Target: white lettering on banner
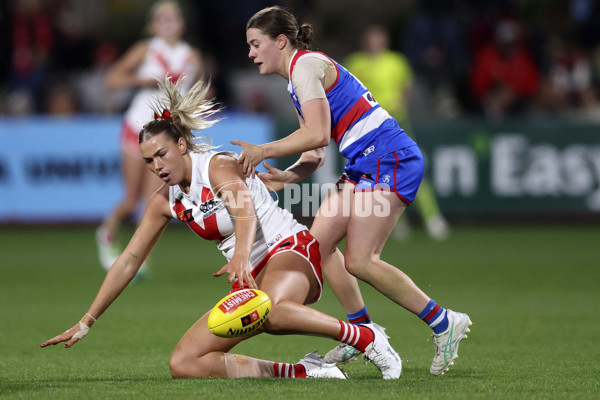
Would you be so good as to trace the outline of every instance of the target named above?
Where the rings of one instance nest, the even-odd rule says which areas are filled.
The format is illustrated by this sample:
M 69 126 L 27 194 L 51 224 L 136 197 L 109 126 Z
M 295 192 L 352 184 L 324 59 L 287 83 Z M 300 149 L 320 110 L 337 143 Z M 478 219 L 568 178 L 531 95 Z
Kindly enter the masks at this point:
M 0 224 L 7 222 L 32 222 L 36 223 L 87 222 L 101 221 L 123 194 L 122 181 L 120 171 L 119 135 L 123 117 L 114 115 L 110 117 L 80 116 L 69 118 L 46 117 L 42 118 L 0 118 L 0 179 Z M 239 146 L 230 145 L 230 140 L 238 139 L 253 143 L 266 143 L 274 140 L 274 122 L 266 116 L 249 116 L 231 113 L 219 123 L 207 130 L 207 134 L 213 139 L 213 145 L 220 146 L 219 151 L 240 151 Z
M 600 146 L 597 145 L 589 148 L 590 160 L 595 174 L 600 183 Z M 600 184 L 595 192 L 589 195 L 586 200 L 586 205 L 592 210 L 596 211 L 600 211 Z
M 563 156 L 564 174 L 566 182 L 564 188 L 566 192 L 574 196 L 582 196 L 588 193 L 593 189 L 594 183 L 594 170 L 587 168 L 586 161 L 586 155 L 588 152 L 586 146 L 577 144 L 567 147 L 563 152 Z M 593 166 L 593 154 L 591 154 L 591 160 Z
M 500 196 L 518 196 L 521 192 L 520 184 L 517 173 L 523 169 L 519 161 L 522 160 L 521 150 L 526 146 L 526 140 L 524 137 L 515 135 L 498 136 L 491 144 L 491 159 L 490 170 L 491 188 L 492 192 Z
M 517 197 L 521 196 L 544 197 L 554 197 L 563 196 L 576 197 L 587 196 L 586 203 L 591 210 L 600 210 L 600 146 L 587 146 L 583 144 L 571 144 L 561 149 L 556 145 L 546 143 L 531 145 L 525 135 L 514 134 L 498 135 L 491 143 L 491 189 L 492 193 L 502 197 Z
M 528 193 L 534 197 L 554 196 L 558 196 L 561 190 L 560 157 L 557 149 L 551 145 L 547 144 L 542 144 L 531 148 L 529 155 L 529 164 L 523 174 L 522 185 L 523 191 Z
M 450 146 L 440 146 L 435 149 L 433 157 L 433 178 L 435 189 L 439 196 L 444 197 L 448 197 L 455 193 L 465 197 L 471 197 L 476 193 L 478 185 L 478 172 L 476 156 L 473 149 L 465 145 L 454 145 Z

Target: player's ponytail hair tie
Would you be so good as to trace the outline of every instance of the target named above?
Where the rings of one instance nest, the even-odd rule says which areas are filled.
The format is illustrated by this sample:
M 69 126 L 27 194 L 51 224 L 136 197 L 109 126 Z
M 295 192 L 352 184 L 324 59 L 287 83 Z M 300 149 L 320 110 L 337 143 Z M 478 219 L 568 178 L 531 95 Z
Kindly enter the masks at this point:
M 300 24 L 299 26 L 297 36 L 297 37 L 301 37 L 303 32 L 302 26 Z
M 184 138 L 187 144 L 188 150 L 202 153 L 213 149 L 210 139 L 196 132 L 210 127 L 221 119 L 212 117 L 221 109 L 215 101 L 206 99 L 210 85 L 202 80 L 197 81 L 186 94 L 182 95 L 181 85 L 185 78 L 184 75 L 174 82 L 170 76 L 166 76 L 164 80 L 158 82 L 159 90 L 153 96 L 149 104 L 154 114 L 154 119 L 145 124 L 139 135 L 139 144 L 156 135 L 164 132 L 177 142 L 180 137 Z
M 154 118 L 155 120 L 160 119 L 166 119 L 171 118 L 171 114 L 169 110 L 167 109 L 163 109 L 162 114 L 160 115 L 156 112 L 154 112 Z

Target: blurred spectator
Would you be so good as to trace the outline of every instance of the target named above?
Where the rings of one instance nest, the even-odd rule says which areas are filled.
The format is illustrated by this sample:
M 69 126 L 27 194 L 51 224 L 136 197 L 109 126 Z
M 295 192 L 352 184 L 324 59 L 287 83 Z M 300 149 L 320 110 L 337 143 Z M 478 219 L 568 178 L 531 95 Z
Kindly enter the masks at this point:
M 53 6 L 56 14 L 54 24 L 57 38 L 56 42 L 54 63 L 57 69 L 63 71 L 72 71 L 88 68 L 92 65 L 96 39 L 105 21 L 107 2 L 103 0 L 52 0 Z
M 78 113 L 78 100 L 74 89 L 68 79 L 62 79 L 49 85 L 44 96 L 44 106 L 43 110 L 45 114 L 57 116 L 70 116 Z
M 4 60 L 0 64 L 0 89 L 7 80 L 10 69 L 10 48 L 10 39 L 11 33 L 10 26 L 10 16 L 8 10 L 8 2 L 0 2 L 0 60 Z M 0 108 L 4 105 L 0 102 Z
M 113 63 L 117 60 L 118 54 L 118 48 L 111 43 L 101 43 L 94 49 L 94 62 L 91 68 L 82 71 L 76 79 L 76 84 L 78 96 L 81 100 L 81 111 L 89 113 L 118 113 L 123 112 L 132 96 L 132 90 L 127 88 L 111 90 L 105 85 L 106 78 L 109 70 Z
M 496 119 L 501 119 L 507 116 L 519 114 L 527 110 L 539 87 L 540 75 L 531 53 L 525 45 L 520 25 L 515 20 L 505 19 L 498 23 L 495 29 L 493 42 L 477 51 L 471 72 L 471 86 L 474 95 L 486 115 Z
M 466 80 L 466 72 L 468 67 L 469 59 L 465 46 L 464 34 L 454 11 L 455 5 L 453 0 L 424 0 L 419 2 L 419 8 L 417 12 L 409 21 L 403 33 L 403 51 L 409 60 L 416 73 L 415 90 L 417 104 L 415 111 L 423 110 L 427 115 L 432 112 L 446 116 L 455 116 L 459 110 L 457 95 Z
M 367 87 L 381 106 L 393 116 L 404 130 L 415 139 L 410 121 L 408 107 L 409 98 L 413 81 L 413 73 L 408 61 L 404 55 L 390 49 L 390 38 L 386 29 L 378 25 L 372 25 L 365 30 L 361 38 L 361 51 L 349 55 L 344 63 L 347 69 Z M 448 235 L 448 225 L 440 211 L 434 190 L 426 178 L 424 178 L 415 201 L 415 205 L 425 224 L 427 231 L 431 237 L 437 240 L 445 240 Z M 393 235 L 397 240 L 405 239 L 410 230 L 407 218 L 403 215 L 398 222 Z
M 548 70 L 544 75 L 537 108 L 552 113 L 571 110 L 583 106 L 592 87 L 592 70 L 589 58 L 585 51 L 572 43 L 557 36 L 552 36 L 547 43 Z
M 573 21 L 577 22 L 578 28 L 578 40 L 585 48 L 593 48 L 600 44 L 600 3 L 596 0 L 570 0 L 568 12 Z
M 414 77 L 412 69 L 407 59 L 402 53 L 390 50 L 389 46 L 390 42 L 388 33 L 381 25 L 371 25 L 361 35 L 361 51 L 350 54 L 346 59 L 344 63 L 348 70 L 370 89 L 377 100 L 391 115 L 395 117 L 401 126 L 405 126 L 408 121 L 408 99 Z
M 40 0 L 16 0 L 10 19 L 11 24 L 10 29 L 10 47 L 11 45 L 9 79 L 7 83 L 10 97 L 14 96 L 19 99 L 22 105 L 15 111 L 21 113 L 31 111 L 38 111 L 42 108 L 39 101 L 51 62 L 51 55 L 55 40 L 52 25 L 52 18 Z

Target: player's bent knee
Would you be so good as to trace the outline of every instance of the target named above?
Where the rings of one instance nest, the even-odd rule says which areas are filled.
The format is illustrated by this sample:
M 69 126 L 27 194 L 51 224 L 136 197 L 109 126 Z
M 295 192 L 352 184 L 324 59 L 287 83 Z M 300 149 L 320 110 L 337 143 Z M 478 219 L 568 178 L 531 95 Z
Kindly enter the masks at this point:
M 171 356 L 169 362 L 169 366 L 172 377 L 176 379 L 185 377 L 185 363 L 183 357 L 178 353 L 174 352 Z
M 269 316 L 260 328 L 265 332 L 276 332 L 282 330 L 282 325 L 285 325 L 282 321 L 285 312 L 282 312 L 281 307 L 278 307 L 278 302 L 273 302 Z
M 209 367 L 206 362 L 203 362 L 202 357 L 193 359 L 188 355 L 180 351 L 174 351 L 169 360 L 169 365 L 171 376 L 175 379 L 194 377 L 208 377 L 211 370 L 205 367 Z
M 351 255 L 345 256 L 345 269 L 352 275 L 358 278 L 363 278 L 365 273 L 365 269 L 369 266 L 371 260 L 370 257 L 363 256 L 358 254 L 356 255 Z

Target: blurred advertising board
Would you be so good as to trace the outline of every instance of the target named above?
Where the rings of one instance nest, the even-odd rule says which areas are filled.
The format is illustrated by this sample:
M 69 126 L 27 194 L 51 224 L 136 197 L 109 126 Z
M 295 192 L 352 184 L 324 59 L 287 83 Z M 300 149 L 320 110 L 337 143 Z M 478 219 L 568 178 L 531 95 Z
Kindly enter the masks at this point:
M 570 120 L 555 118 L 495 122 L 471 118 L 462 118 L 449 121 L 413 121 L 413 136 L 424 153 L 426 161 L 426 176 L 435 191 L 442 212 L 448 217 L 481 219 L 492 218 L 549 218 L 577 216 L 585 218 L 591 216 L 600 217 L 600 123 L 576 123 Z M 287 197 L 297 199 L 315 197 L 315 181 L 318 187 L 327 182 L 333 182 L 342 174 L 344 161 L 332 146 L 326 165 L 311 178 L 310 183 Z M 288 134 L 298 124 L 291 121 L 278 125 L 278 137 Z M 284 202 L 284 207 L 304 215 L 307 208 L 299 203 L 290 205 Z M 296 161 L 292 156 L 279 164 L 282 168 Z M 417 206 L 409 207 L 408 213 L 415 213 Z M 420 199 L 418 193 L 415 203 Z
M 481 216 L 523 216 L 600 215 L 600 125 L 591 123 L 576 123 L 567 120 L 550 118 L 524 121 L 514 120 L 499 123 L 477 120 L 462 120 L 443 123 L 427 122 L 415 124 L 416 139 L 426 154 L 428 176 L 437 194 L 440 205 L 446 214 Z
M 22 223 L 98 222 L 109 212 L 121 196 L 123 191 L 120 171 L 119 134 L 121 127 L 121 117 L 84 116 L 72 118 L 35 117 L 31 118 L 0 118 L 0 208 L 0 223 Z M 226 114 L 224 119 L 202 133 L 208 135 L 215 145 L 221 145 L 220 150 L 230 150 L 239 151 L 239 147 L 229 144 L 229 140 L 238 139 L 254 143 L 263 143 L 274 139 L 274 128 L 272 122 L 267 117 Z

